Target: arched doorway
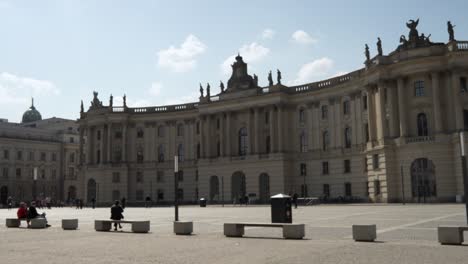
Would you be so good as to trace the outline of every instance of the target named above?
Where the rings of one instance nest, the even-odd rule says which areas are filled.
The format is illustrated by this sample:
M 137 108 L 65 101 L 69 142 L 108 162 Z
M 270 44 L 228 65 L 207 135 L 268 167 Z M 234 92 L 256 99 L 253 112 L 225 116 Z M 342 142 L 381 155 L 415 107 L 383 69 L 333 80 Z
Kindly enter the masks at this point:
M 76 187 L 74 186 L 70 186 L 68 187 L 68 191 L 67 200 L 70 201 L 75 200 L 77 198 L 76 195 Z
M 420 158 L 413 161 L 411 165 L 411 173 L 412 193 L 413 199 L 418 202 L 424 202 L 432 200 L 431 198 L 435 198 L 437 196 L 437 192 L 435 174 L 435 167 L 432 161 L 425 158 Z
M 0 189 L 0 202 L 4 205 L 6 205 L 8 197 L 8 187 L 6 186 L 2 186 Z
M 87 202 L 91 202 L 91 201 L 93 198 L 96 199 L 96 181 L 94 179 L 90 179 L 88 180 L 87 189 Z
M 245 176 L 243 172 L 237 171 L 232 175 L 231 180 L 231 197 L 234 202 L 239 202 L 241 197 L 245 197 L 246 193 L 246 180 Z
M 266 203 L 269 201 L 270 195 L 270 184 L 269 175 L 265 173 L 261 173 L 259 177 L 259 198 L 261 203 Z
M 210 179 L 210 191 L 209 195 L 210 201 L 212 201 L 216 199 L 219 200 L 219 180 L 217 176 L 211 176 Z

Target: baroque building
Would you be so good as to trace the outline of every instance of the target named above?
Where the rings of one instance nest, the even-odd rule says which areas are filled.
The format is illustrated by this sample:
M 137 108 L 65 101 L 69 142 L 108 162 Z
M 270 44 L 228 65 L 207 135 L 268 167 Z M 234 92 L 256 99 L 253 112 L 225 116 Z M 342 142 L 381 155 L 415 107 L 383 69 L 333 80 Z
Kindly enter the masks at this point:
M 16 202 L 27 201 L 49 197 L 54 201 L 70 199 L 76 197 L 76 190 L 68 186 L 77 186 L 78 176 L 78 126 L 76 121 L 54 117 L 52 118 L 42 119 L 41 115 L 32 102 L 32 106 L 23 115 L 21 123 L 13 123 L 6 120 L 0 123 L 0 204 L 4 207 L 9 196 Z
M 176 105 L 131 108 L 126 106 L 114 106 L 111 99 L 108 106 L 103 105 L 95 93 L 88 112 L 82 108 L 79 121 L 80 131 L 80 195 L 88 200 L 96 198 L 100 204 L 124 197 L 131 203 L 143 202 L 147 196 L 158 202 L 174 200 L 174 157 L 178 156 L 180 170 L 178 196 L 187 203 L 204 197 L 213 202 L 236 201 L 246 195 L 257 202 L 267 202 L 270 196 L 277 193 L 297 193 L 301 196 L 331 198 L 341 197 L 380 202 L 440 202 L 455 201 L 456 197 L 463 194 L 459 133 L 468 127 L 468 42 L 455 40 L 450 23 L 448 43 L 435 43 L 416 30 L 419 21 L 411 21 L 407 25 L 410 30 L 408 38 L 402 35 L 397 49 L 389 54 L 383 55 L 380 38 L 377 44 L 378 55 L 371 58 L 367 44 L 365 67 L 350 73 L 322 81 L 295 86 L 282 85 L 280 71 L 275 85 L 270 71 L 268 87 L 259 87 L 257 75 L 251 76 L 242 57 L 238 55 L 232 65 L 232 75 L 225 86 L 221 82 L 219 94 L 211 95 L 211 86 L 201 87 L 199 102 Z

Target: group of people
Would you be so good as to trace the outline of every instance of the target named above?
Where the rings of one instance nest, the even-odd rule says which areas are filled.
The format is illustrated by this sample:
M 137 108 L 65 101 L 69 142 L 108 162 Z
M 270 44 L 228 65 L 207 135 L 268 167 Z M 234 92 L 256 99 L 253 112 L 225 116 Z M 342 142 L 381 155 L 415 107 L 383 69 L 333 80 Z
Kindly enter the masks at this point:
M 29 229 L 30 225 L 30 221 L 35 218 L 46 218 L 46 214 L 44 213 L 40 214 L 37 212 L 36 205 L 36 201 L 31 201 L 29 208 L 25 202 L 21 202 L 19 207 L 17 211 L 17 215 L 18 219 L 25 219 L 27 223 L 27 226 Z M 49 223 L 45 226 L 50 227 Z

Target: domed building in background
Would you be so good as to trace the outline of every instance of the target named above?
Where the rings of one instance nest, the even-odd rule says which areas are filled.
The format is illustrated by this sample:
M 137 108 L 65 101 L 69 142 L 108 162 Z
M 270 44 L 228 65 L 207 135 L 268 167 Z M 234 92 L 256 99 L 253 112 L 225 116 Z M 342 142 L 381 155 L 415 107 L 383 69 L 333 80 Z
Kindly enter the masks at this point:
M 26 123 L 38 121 L 42 120 L 42 117 L 40 113 L 34 106 L 34 99 L 32 99 L 32 103 L 30 108 L 24 113 L 22 119 L 22 123 Z

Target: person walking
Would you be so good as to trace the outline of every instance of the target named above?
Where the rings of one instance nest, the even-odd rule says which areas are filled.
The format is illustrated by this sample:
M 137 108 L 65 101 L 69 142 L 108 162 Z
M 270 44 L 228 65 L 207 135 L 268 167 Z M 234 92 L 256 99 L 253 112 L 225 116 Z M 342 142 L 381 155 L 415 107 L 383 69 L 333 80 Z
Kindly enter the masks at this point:
M 123 214 L 124 210 L 123 209 L 120 205 L 120 201 L 116 200 L 111 208 L 111 215 L 110 219 L 119 221 L 124 218 Z M 114 222 L 114 231 L 117 231 L 117 224 L 121 230 L 122 227 L 121 224 L 116 222 Z
M 121 205 L 122 209 L 125 209 L 126 205 L 126 199 L 124 196 L 121 200 Z
M 294 193 L 293 198 L 293 203 L 296 210 L 297 208 L 298 204 L 297 206 L 298 200 L 298 194 L 296 193 Z
M 8 210 L 11 210 L 12 206 L 12 203 L 13 201 L 11 196 L 9 196 L 7 200 Z
M 149 196 L 147 196 L 145 200 L 145 207 L 147 208 L 151 207 L 151 197 Z
M 91 200 L 92 205 L 92 209 L 95 209 L 96 201 L 97 200 L 93 197 Z

